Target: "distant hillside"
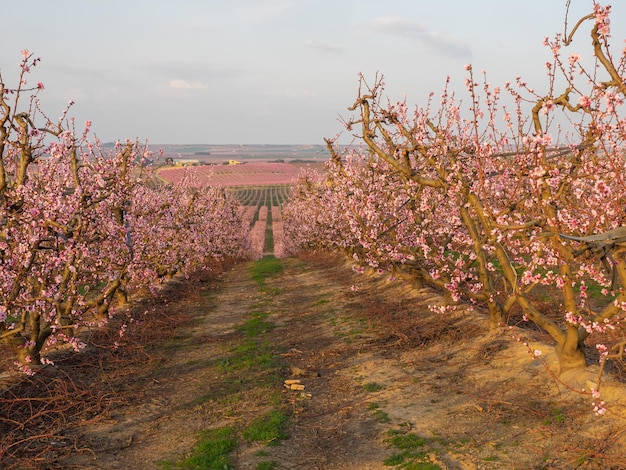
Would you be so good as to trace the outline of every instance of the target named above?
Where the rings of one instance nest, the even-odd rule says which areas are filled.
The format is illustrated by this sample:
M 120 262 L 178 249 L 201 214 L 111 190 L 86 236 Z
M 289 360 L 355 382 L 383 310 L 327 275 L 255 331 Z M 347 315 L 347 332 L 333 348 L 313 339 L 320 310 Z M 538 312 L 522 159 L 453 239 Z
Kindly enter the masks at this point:
M 272 144 L 252 145 L 241 145 L 237 144 L 227 145 L 195 144 L 176 145 L 170 144 L 162 144 L 160 145 L 151 145 L 153 152 L 162 151 L 163 158 L 196 159 L 213 163 L 220 163 L 224 161 L 233 159 L 238 160 L 281 160 L 287 162 L 293 160 L 304 160 L 314 162 L 326 161 L 329 157 L 326 147 L 322 145 L 276 145 Z

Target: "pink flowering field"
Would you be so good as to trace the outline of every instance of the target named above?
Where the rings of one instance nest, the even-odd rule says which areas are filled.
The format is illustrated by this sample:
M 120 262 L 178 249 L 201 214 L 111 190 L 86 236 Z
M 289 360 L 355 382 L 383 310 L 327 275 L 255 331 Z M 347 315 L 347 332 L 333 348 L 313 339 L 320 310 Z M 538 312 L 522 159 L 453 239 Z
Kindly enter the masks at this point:
M 186 177 L 190 178 L 190 185 L 197 186 L 218 186 L 222 187 L 237 186 L 262 185 L 290 184 L 295 182 L 300 171 L 299 167 L 288 163 L 255 162 L 233 165 L 222 165 L 167 168 L 159 171 L 159 176 L 172 183 L 177 183 Z

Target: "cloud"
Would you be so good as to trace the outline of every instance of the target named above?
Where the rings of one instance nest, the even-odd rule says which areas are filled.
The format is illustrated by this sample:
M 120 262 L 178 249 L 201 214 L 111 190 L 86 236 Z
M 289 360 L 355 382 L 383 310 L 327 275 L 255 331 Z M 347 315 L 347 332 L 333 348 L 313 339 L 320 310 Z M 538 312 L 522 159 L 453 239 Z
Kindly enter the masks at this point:
M 400 17 L 378 17 L 369 26 L 378 32 L 416 40 L 420 42 L 436 53 L 440 53 L 455 58 L 468 58 L 472 55 L 471 50 L 466 44 L 459 40 L 437 32 L 430 31 L 422 25 L 416 22 Z
M 208 85 L 200 81 L 189 81 L 182 79 L 172 79 L 169 83 L 169 88 L 180 89 L 197 90 L 204 89 L 208 88 Z
M 311 48 L 327 52 L 340 53 L 344 50 L 340 46 L 333 44 L 312 40 L 308 40 L 305 42 L 305 46 Z

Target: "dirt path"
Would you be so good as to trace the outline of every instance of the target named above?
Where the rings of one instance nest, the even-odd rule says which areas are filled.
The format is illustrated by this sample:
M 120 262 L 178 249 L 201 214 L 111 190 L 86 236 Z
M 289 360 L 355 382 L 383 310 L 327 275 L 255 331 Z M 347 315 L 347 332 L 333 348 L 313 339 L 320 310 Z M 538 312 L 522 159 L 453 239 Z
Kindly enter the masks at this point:
M 310 264 L 296 260 L 285 261 L 285 271 L 261 287 L 250 276 L 249 265 L 240 264 L 223 276 L 215 293 L 209 285 L 206 293 L 198 298 L 182 300 L 169 307 L 182 309 L 194 317 L 193 326 L 181 329 L 166 346 L 172 350 L 166 362 L 148 373 L 154 379 L 136 378 L 141 387 L 137 400 L 111 412 L 110 420 L 86 428 L 84 437 L 97 458 L 89 453 L 71 459 L 72 464 L 102 468 L 156 468 L 159 461 L 178 459 L 191 450 L 201 430 L 234 424 L 241 427 L 272 407 L 267 402 L 267 396 L 277 390 L 281 397 L 280 407 L 288 409 L 290 415 L 289 438 L 278 446 L 241 442 L 234 456 L 233 468 L 255 468 L 259 461 L 277 461 L 281 468 L 381 468 L 383 459 L 393 454 L 379 437 L 384 427 L 368 409 L 369 394 L 354 373 L 354 367 L 367 367 L 368 356 L 358 352 L 366 338 L 367 320 L 346 315 L 346 307 L 357 310 L 349 289 L 335 278 L 337 268 L 332 264 L 312 270 Z M 237 381 L 244 385 L 233 384 L 233 375 L 215 366 L 227 360 L 244 335 L 237 329 L 250 319 L 250 315 L 261 310 L 269 314 L 265 320 L 274 327 L 262 335 L 273 347 L 273 353 L 281 358 L 281 380 L 273 384 L 276 390 L 267 391 L 267 383 L 257 384 L 248 370 L 239 371 Z M 284 379 L 296 379 L 306 386 L 304 391 L 286 390 L 283 383 Z M 255 455 L 260 449 L 266 448 L 262 456 Z
M 71 428 L 80 445 L 58 465 L 64 468 L 138 469 L 172 468 L 193 450 L 203 430 L 227 427 L 234 429 L 238 444 L 231 454 L 232 469 L 372 469 L 395 468 L 422 469 L 523 469 L 624 468 L 624 397 L 611 400 L 609 416 L 594 418 L 588 399 L 551 380 L 540 363 L 531 359 L 525 347 L 501 332 L 484 339 L 481 324 L 468 322 L 462 312 L 432 313 L 427 306 L 442 303 L 432 291 L 409 289 L 406 284 L 358 275 L 337 258 L 282 260 L 284 270 L 260 283 L 251 277 L 250 264 L 239 264 L 211 282 L 196 280 L 160 307 L 173 316 L 188 319 L 174 330 L 162 331 L 160 340 L 147 350 L 145 363 L 127 368 L 125 374 L 101 373 L 103 383 L 116 398 L 106 412 Z M 275 410 L 288 416 L 282 438 L 269 442 L 244 438 L 246 427 Z M 299 380 L 305 390 L 288 390 L 283 386 L 286 379 Z

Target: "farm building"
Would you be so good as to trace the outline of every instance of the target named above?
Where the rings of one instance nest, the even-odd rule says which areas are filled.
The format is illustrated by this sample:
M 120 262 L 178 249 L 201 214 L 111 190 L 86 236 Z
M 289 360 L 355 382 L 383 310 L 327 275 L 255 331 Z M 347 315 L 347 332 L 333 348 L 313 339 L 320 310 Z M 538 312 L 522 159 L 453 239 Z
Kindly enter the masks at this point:
M 172 163 L 176 166 L 190 166 L 199 165 L 200 161 L 196 159 L 174 159 Z

